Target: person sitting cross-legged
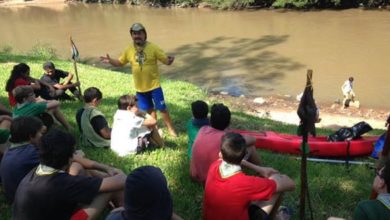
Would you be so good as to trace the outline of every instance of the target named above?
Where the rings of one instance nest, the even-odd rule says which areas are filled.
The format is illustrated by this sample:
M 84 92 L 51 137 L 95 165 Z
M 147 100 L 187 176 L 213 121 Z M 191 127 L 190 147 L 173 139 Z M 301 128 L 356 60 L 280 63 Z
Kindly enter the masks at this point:
M 377 198 L 374 200 L 361 201 L 355 209 L 354 214 L 354 220 L 386 220 L 390 219 L 390 160 L 387 160 L 384 167 L 378 171 L 376 173 L 373 183 L 373 188 L 378 194 Z
M 18 220 L 40 220 L 96 219 L 100 214 L 104 210 L 111 200 L 124 190 L 126 175 L 120 170 L 112 168 L 107 177 L 86 176 L 74 174 L 67 174 L 67 169 L 72 170 L 76 142 L 73 136 L 68 133 L 56 129 L 52 129 L 42 137 L 39 150 L 40 164 L 26 175 L 20 183 L 17 189 L 13 205 L 13 219 Z
M 152 144 L 159 146 L 163 146 L 163 141 L 159 134 L 156 126 L 157 122 L 155 118 L 148 114 L 139 110 L 136 96 L 132 95 L 122 95 L 118 101 L 118 109 L 115 113 L 111 135 L 111 149 L 116 152 L 120 156 L 124 156 L 141 152 L 149 144 L 145 142 L 152 142 Z
M 13 119 L 22 116 L 33 116 L 40 117 L 44 123 L 48 128 L 48 130 L 53 123 L 53 120 L 51 116 L 44 113 L 48 112 L 52 113 L 55 119 L 61 123 L 66 130 L 72 130 L 69 124 L 60 110 L 60 102 L 56 100 L 42 100 L 38 102 L 36 101 L 35 94 L 31 86 L 19 86 L 14 89 L 13 92 L 14 97 L 17 103 L 16 107 L 13 110 Z
M 218 154 L 219 154 L 221 147 L 221 140 L 222 136 L 226 133 L 225 129 L 226 130 L 230 124 L 231 114 L 229 108 L 222 104 L 215 104 L 211 107 L 211 111 L 210 122 L 211 126 L 206 125 L 200 128 L 192 148 L 192 157 L 190 163 L 190 175 L 193 180 L 202 184 L 205 182 L 207 175 L 208 170 L 211 164 L 219 158 Z M 255 138 L 250 136 L 244 136 L 246 143 L 247 149 L 249 153 L 249 161 L 255 164 L 260 165 L 260 159 L 258 155 L 254 146 Z
M 52 92 L 48 92 L 48 97 L 43 97 L 46 99 L 72 100 L 74 98 L 65 93 L 68 90 L 70 90 L 76 98 L 81 99 L 80 93 L 77 89 L 81 82 L 77 82 L 73 83 L 71 81 L 73 78 L 73 74 L 69 72 L 63 71 L 59 69 L 56 69 L 54 64 L 49 61 L 43 64 L 43 68 L 45 72 L 41 78 L 40 80 L 44 82 L 49 85 L 50 85 L 51 89 Z M 64 81 L 62 83 L 60 82 L 61 78 L 64 78 Z
M 249 162 L 244 159 L 247 154 L 246 140 L 240 134 L 232 133 L 226 133 L 222 139 L 221 151 L 222 159 L 214 162 L 210 167 L 206 181 L 203 205 L 203 220 L 212 220 L 221 219 L 226 220 L 267 219 L 274 216 L 281 202 L 281 193 L 288 191 L 293 191 L 295 188 L 295 183 L 288 176 L 280 174 L 275 170 L 271 168 L 258 166 Z M 256 172 L 260 176 L 249 176 L 242 172 L 242 167 L 248 168 Z
M 76 121 L 81 134 L 81 143 L 86 146 L 103 147 L 110 147 L 111 131 L 108 125 L 108 123 L 103 113 L 97 109 L 101 102 L 103 97 L 102 92 L 98 88 L 94 87 L 89 87 L 84 92 L 84 98 L 85 106 L 79 110 L 76 114 Z
M 173 212 L 173 204 L 170 192 L 168 188 L 167 181 L 162 171 L 158 167 L 148 166 L 143 166 L 133 170 L 128 176 L 126 180 L 125 197 L 125 206 L 114 210 L 107 216 L 106 220 L 131 220 L 135 219 L 144 220 L 181 220 L 181 218 Z

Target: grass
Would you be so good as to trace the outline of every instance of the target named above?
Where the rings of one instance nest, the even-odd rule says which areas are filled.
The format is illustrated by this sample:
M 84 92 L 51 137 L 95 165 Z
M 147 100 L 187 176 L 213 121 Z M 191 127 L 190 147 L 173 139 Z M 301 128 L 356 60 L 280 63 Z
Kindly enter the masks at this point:
M 130 156 L 122 158 L 117 156 L 109 150 L 79 146 L 86 154 L 91 159 L 117 167 L 128 173 L 134 168 L 144 165 L 152 165 L 160 167 L 167 178 L 173 198 L 175 212 L 185 219 L 191 220 L 201 219 L 201 210 L 203 194 L 203 188 L 189 179 L 189 161 L 187 157 L 187 139 L 185 127 L 186 121 L 191 117 L 190 104 L 193 100 L 202 99 L 208 100 L 207 94 L 196 86 L 187 82 L 162 79 L 162 85 L 170 113 L 176 128 L 179 133 L 179 137 L 175 139 L 165 136 L 167 147 L 146 152 L 140 155 Z M 344 165 L 335 165 L 309 162 L 308 167 L 309 186 L 311 199 L 314 210 L 314 219 L 325 219 L 329 216 L 337 216 L 350 219 L 354 208 L 358 201 L 368 199 L 374 174 L 368 167 L 353 165 L 347 169 Z M 78 69 L 82 89 L 92 86 L 98 87 L 103 93 L 103 100 L 100 107 L 111 125 L 113 115 L 116 109 L 117 98 L 121 95 L 135 92 L 131 75 L 97 68 L 90 66 L 79 64 Z M 265 165 L 273 167 L 286 174 L 297 182 L 297 190 L 286 195 L 283 205 L 291 206 L 295 211 L 294 219 L 298 219 L 299 201 L 300 162 L 292 156 L 276 154 L 258 150 Z M 236 128 L 256 130 L 264 129 L 288 133 L 295 133 L 297 127 L 265 119 L 262 119 L 233 110 L 231 127 Z M 14 64 L 25 61 L 31 68 L 31 73 L 33 77 L 39 78 L 43 72 L 42 65 L 46 60 L 36 57 L 8 54 L 2 52 L 0 56 L 0 79 L 3 89 Z M 79 102 L 64 102 L 61 106 L 62 111 L 67 117 L 71 125 L 76 128 L 75 116 L 76 111 L 83 105 Z M 0 220 L 10 219 L 11 213 L 11 206 L 6 203 L 4 197 L 0 192 Z M 53 60 L 57 68 L 74 72 L 72 63 L 64 60 Z M 8 103 L 6 91 L 0 89 L 0 101 L 4 104 Z M 329 134 L 328 130 L 319 129 L 318 134 Z M 78 136 L 78 131 L 75 129 L 74 135 Z M 374 131 L 373 134 L 378 134 L 382 131 Z M 160 119 L 159 124 L 163 125 Z M 162 129 L 167 133 L 166 128 Z

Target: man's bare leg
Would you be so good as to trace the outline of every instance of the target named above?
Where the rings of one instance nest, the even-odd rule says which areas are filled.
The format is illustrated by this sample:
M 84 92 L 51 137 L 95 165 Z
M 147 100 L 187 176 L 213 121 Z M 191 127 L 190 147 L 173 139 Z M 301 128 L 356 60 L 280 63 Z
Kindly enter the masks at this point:
M 167 127 L 169 134 L 174 137 L 177 137 L 177 134 L 173 126 L 172 121 L 170 117 L 169 112 L 166 110 L 161 110 L 160 112 L 163 120 L 165 124 Z
M 270 200 L 266 201 L 254 201 L 251 203 L 259 207 L 265 212 L 269 215 L 270 219 L 274 219 L 275 216 L 280 205 L 282 201 L 282 195 L 278 193 L 275 193 Z

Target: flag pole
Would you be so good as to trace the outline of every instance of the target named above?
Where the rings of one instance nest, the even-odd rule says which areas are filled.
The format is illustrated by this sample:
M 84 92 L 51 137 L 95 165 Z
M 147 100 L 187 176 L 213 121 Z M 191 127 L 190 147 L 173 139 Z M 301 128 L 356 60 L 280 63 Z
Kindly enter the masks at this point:
M 77 61 L 76 61 L 79 55 L 78 51 L 73 41 L 71 36 L 70 35 L 70 40 L 72 55 L 73 64 L 76 77 L 76 81 L 79 82 L 79 79 L 77 67 Z M 82 93 L 81 86 L 79 85 L 77 86 L 80 93 L 81 98 L 82 97 Z

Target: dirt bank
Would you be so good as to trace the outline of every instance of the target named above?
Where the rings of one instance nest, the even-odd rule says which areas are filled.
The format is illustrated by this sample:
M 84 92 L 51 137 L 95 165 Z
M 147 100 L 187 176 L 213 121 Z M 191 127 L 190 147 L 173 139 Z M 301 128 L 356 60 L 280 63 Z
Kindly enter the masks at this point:
M 234 97 L 217 93 L 209 94 L 211 100 L 218 102 L 223 102 L 225 103 L 235 110 L 242 111 L 255 116 L 266 118 L 291 124 L 299 124 L 299 118 L 296 113 L 299 102 L 291 97 L 281 97 L 279 96 L 263 97 L 264 103 L 260 104 L 254 102 L 254 97 Z M 336 129 L 342 127 L 349 127 L 361 121 L 365 121 L 370 124 L 373 128 L 380 129 L 385 129 L 385 122 L 390 112 L 388 109 L 375 109 L 362 107 L 358 109 L 352 107 L 345 109 L 339 104 L 333 103 L 329 104 L 323 103 L 317 103 L 317 105 L 320 109 L 320 116 L 322 119 L 320 123 L 316 124 L 317 127 L 320 127 Z

